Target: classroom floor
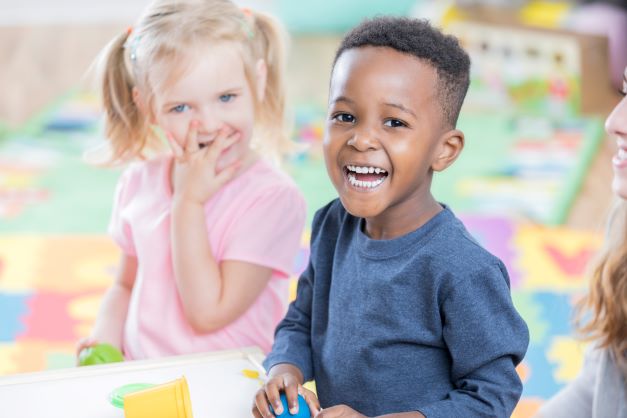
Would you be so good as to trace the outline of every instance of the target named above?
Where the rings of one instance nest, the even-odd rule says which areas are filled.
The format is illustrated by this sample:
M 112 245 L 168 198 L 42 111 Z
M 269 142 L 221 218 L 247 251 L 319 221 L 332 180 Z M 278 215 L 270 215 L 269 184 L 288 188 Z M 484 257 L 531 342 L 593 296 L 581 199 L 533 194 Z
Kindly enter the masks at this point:
M 111 194 L 118 173 L 86 166 L 80 159 L 81 152 L 98 139 L 95 121 L 99 111 L 91 94 L 64 95 L 74 88 L 97 51 L 113 35 L 126 27 L 120 24 L 66 26 L 0 27 L 0 62 L 7 63 L 0 73 L 0 91 L 4 92 L 0 105 L 0 122 L 11 128 L 13 134 L 0 137 L 0 375 L 72 366 L 74 342 L 87 333 L 95 317 L 102 292 L 111 281 L 118 254 L 105 232 Z M 575 376 L 581 364 L 582 347 L 572 336 L 569 320 L 573 302 L 585 288 L 584 267 L 600 244 L 599 230 L 610 200 L 610 142 L 603 140 L 563 227 L 547 227 L 515 217 L 458 213 L 481 243 L 505 261 L 511 274 L 513 300 L 531 329 L 531 343 L 526 359 L 518 369 L 525 383 L 523 397 L 514 417 L 530 417 L 542 402 Z M 289 65 L 290 98 L 296 109 L 296 129 L 300 136 L 311 142 L 312 150 L 292 161 L 288 168 L 305 192 L 311 211 L 332 196 L 332 188 L 319 180 L 326 177 L 319 153 L 320 115 L 326 101 L 327 75 L 337 37 L 303 37 L 293 40 Z M 296 268 L 302 268 L 307 257 L 308 245 L 306 232 Z

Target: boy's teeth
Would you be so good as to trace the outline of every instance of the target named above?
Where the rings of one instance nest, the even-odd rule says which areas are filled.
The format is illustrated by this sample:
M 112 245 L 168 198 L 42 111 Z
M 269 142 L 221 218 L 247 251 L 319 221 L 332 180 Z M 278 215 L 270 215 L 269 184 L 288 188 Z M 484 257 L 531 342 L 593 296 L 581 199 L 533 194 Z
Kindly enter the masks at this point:
M 618 154 L 617 155 L 619 159 L 623 160 L 627 160 L 627 150 L 621 148 L 621 149 L 618 150 Z
M 351 185 L 358 187 L 365 188 L 374 188 L 380 185 L 385 179 L 385 177 L 380 178 L 374 181 L 365 181 L 357 180 L 355 176 L 350 173 L 349 172 L 348 179 Z
M 361 174 L 375 173 L 377 174 L 384 173 L 382 174 L 388 173 L 383 169 L 378 167 L 366 166 L 360 166 L 348 165 L 347 167 L 350 172 L 355 172 Z

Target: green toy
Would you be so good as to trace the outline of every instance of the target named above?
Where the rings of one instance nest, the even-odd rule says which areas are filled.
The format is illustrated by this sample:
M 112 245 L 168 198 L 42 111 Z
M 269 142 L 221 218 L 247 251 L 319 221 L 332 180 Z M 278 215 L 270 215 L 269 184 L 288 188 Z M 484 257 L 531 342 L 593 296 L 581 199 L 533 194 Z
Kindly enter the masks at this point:
M 110 395 L 110 401 L 112 405 L 123 410 L 124 406 L 124 397 L 130 393 L 134 393 L 138 391 L 151 388 L 157 385 L 148 383 L 147 383 L 135 383 L 122 386 L 114 390 Z
M 122 354 L 118 349 L 107 343 L 102 343 L 90 347 L 84 348 L 79 354 L 79 366 L 83 366 L 119 362 L 125 361 Z

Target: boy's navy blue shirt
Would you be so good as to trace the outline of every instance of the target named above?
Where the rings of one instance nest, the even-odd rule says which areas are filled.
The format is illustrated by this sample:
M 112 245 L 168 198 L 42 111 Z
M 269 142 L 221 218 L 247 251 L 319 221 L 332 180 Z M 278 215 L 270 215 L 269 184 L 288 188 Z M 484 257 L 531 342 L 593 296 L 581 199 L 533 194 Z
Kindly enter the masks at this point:
M 529 339 L 528 328 L 511 303 L 509 279 L 503 263 L 476 243 L 453 213 L 446 207 L 419 229 L 401 237 L 389 240 L 372 240 L 363 231 L 364 220 L 348 214 L 339 201 L 335 200 L 317 212 L 313 222 L 309 265 L 298 281 L 297 299 L 291 304 L 285 318 L 277 327 L 274 346 L 264 363 L 267 370 L 279 363 L 293 363 L 303 372 L 305 380 L 315 379 L 317 392 L 322 408 L 344 403 L 368 417 L 396 412 L 419 411 L 428 417 L 509 417 L 521 395 L 522 385 L 514 367 L 524 358 Z

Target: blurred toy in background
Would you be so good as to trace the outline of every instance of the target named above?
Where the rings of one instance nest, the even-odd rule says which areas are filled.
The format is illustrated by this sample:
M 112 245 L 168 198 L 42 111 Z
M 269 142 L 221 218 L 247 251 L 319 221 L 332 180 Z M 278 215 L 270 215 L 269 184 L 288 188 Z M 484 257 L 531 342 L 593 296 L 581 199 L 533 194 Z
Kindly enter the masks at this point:
M 592 113 L 604 115 L 615 98 L 615 91 L 621 87 L 620 80 L 622 69 L 627 62 L 627 7 L 623 1 L 601 2 L 531 1 L 502 2 L 498 1 L 458 1 L 444 2 L 419 1 L 413 11 L 414 16 L 427 18 L 439 22 L 447 31 L 460 38 L 473 59 L 472 80 L 466 107 L 472 106 L 482 109 L 501 109 L 505 106 L 523 112 L 560 117 Z
M 325 109 L 314 106 L 315 105 L 301 104 L 295 107 L 294 124 L 292 132 L 292 138 L 299 146 L 292 158 L 292 162 L 299 162 L 307 159 L 322 160 L 322 144 L 325 114 Z
M 580 4 L 573 8 L 566 20 L 564 26 L 569 29 L 577 32 L 594 34 L 606 36 L 608 40 L 609 60 L 609 72 L 612 84 L 616 90 L 622 90 L 623 70 L 627 64 L 627 0 L 603 0 L 599 1 L 585 0 Z
M 102 112 L 97 95 L 93 92 L 83 91 L 79 91 L 68 95 L 69 100 L 65 101 L 62 105 L 49 112 L 52 112 L 49 118 L 42 127 L 44 133 L 49 134 L 66 132 L 71 133 L 77 131 L 95 131 L 98 127 Z
M 603 138 L 601 120 L 589 118 L 550 118 L 540 115 L 526 115 L 519 113 L 493 112 L 468 112 L 460 116 L 460 125 L 472 140 L 465 150 L 466 155 L 459 158 L 455 166 L 434 180 L 434 190 L 438 198 L 465 213 L 500 215 L 504 214 L 513 215 L 546 225 L 559 225 L 564 223 L 589 165 Z
M 477 22 L 455 21 L 448 26 L 448 31 L 459 37 L 473 59 L 471 78 L 472 82 L 466 109 L 514 109 L 518 111 L 557 116 L 571 116 L 579 114 L 581 107 L 581 83 L 580 50 L 576 40 L 566 35 L 532 29 L 493 25 Z

